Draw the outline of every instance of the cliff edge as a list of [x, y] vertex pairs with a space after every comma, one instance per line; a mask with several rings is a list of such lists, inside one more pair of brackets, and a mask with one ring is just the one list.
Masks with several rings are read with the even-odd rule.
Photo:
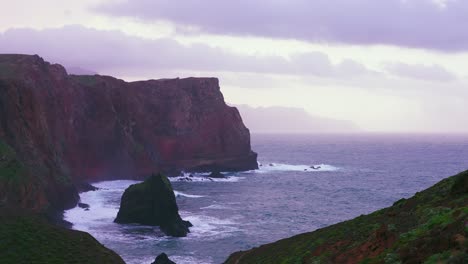
[[38, 210], [49, 208], [62, 209], [74, 206], [78, 199], [75, 182], [120, 179], [142, 179], [154, 173], [174, 174], [181, 171], [243, 171], [257, 168], [256, 155], [251, 149], [249, 131], [244, 125], [237, 109], [226, 105], [217, 78], [201, 78], [169, 79], [129, 82], [107, 76], [91, 75], [85, 76], [69, 75], [61, 65], [48, 63], [36, 55], [21, 55], [7, 54], [0, 57], [0, 206], [18, 206]]

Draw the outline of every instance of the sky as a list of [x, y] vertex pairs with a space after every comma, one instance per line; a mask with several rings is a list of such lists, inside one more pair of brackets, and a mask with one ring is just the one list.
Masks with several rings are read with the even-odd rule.
[[79, 1], [51, 0], [34, 1], [24, 0], [0, 0], [0, 53], [15, 53], [38, 54], [50, 62], [63, 64], [66, 68], [76, 67], [128, 80], [152, 79], [196, 76], [217, 77], [226, 100], [231, 105], [249, 105], [255, 107], [287, 107], [302, 108], [312, 115], [338, 120], [349, 120], [364, 131], [408, 133], [468, 133], [466, 100], [468, 95], [468, 0], [274, 0], [83, 0]]

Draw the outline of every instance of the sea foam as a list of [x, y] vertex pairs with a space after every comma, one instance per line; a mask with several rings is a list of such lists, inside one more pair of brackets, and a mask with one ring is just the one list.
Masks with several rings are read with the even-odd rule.
[[306, 172], [319, 172], [336, 171], [340, 169], [340, 168], [330, 165], [326, 164], [310, 165], [298, 165], [279, 163], [264, 163], [259, 165], [259, 170], [256, 171], [262, 173], [263, 173], [275, 171], [281, 171], [285, 172], [289, 171]]

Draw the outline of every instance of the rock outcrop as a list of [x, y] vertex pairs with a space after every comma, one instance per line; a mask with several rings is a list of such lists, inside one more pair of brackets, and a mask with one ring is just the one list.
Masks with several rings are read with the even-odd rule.
[[390, 207], [309, 233], [302, 234], [246, 251], [237, 252], [231, 255], [225, 263], [368, 263], [468, 263], [468, 188], [468, 170], [457, 175], [446, 179], [408, 199], [402, 199], [396, 202]]
[[157, 256], [155, 260], [152, 264], [176, 264], [175, 262], [171, 261], [165, 253], [161, 253], [161, 254]]
[[0, 175], [0, 203], [38, 210], [50, 207], [62, 209], [74, 206], [79, 198], [74, 184], [90, 181], [127, 178], [142, 179], [153, 172], [176, 173], [180, 171], [239, 171], [257, 168], [256, 155], [251, 149], [249, 131], [244, 125], [237, 109], [226, 105], [216, 78], [163, 79], [129, 83], [109, 76], [85, 76], [69, 75], [61, 65], [51, 64], [36, 55], [0, 55], [0, 149], [7, 149], [7, 156], [0, 152], [0, 170], [8, 170], [8, 176]]
[[192, 226], [190, 222], [182, 220], [178, 212], [178, 208], [174, 192], [168, 179], [164, 176], [160, 174], [154, 174], [143, 182], [138, 184], [134, 184], [127, 188], [122, 197], [119, 212], [114, 222], [123, 224], [130, 223], [137, 223], [145, 225], [159, 226], [164, 233], [171, 236], [180, 237], [186, 236], [189, 231], [189, 227]]

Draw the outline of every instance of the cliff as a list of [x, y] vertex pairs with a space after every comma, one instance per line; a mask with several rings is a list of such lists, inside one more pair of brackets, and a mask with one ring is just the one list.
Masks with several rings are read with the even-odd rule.
[[85, 76], [69, 75], [61, 65], [51, 64], [36, 55], [0, 55], [0, 172], [9, 171], [0, 175], [0, 205], [19, 205], [24, 208], [41, 209], [48, 207], [63, 209], [75, 205], [78, 197], [74, 183], [86, 181], [132, 178], [141, 179], [159, 171], [170, 175], [182, 170], [189, 171], [239, 171], [257, 168], [256, 155], [251, 149], [249, 131], [244, 125], [237, 109], [226, 105], [216, 78], [163, 79], [129, 83], [109, 76]]
[[390, 207], [309, 233], [302, 234], [246, 251], [233, 253], [225, 263], [372, 263], [468, 263], [468, 170], [457, 175], [446, 179], [408, 199], [402, 199], [396, 202]]

